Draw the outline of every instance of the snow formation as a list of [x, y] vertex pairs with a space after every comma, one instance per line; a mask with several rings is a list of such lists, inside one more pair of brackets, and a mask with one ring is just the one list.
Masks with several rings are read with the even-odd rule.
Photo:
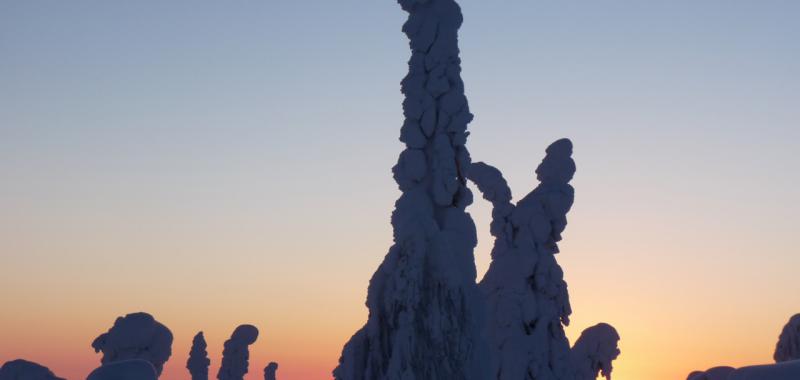
[[276, 372], [278, 368], [278, 364], [274, 362], [270, 362], [264, 369], [264, 380], [276, 380]]
[[800, 314], [792, 316], [781, 332], [774, 354], [774, 360], [777, 362], [796, 360], [800, 360]]
[[370, 281], [366, 305], [370, 312], [364, 327], [357, 331], [345, 346], [338, 366], [333, 373], [337, 380], [393, 379], [488, 379], [487, 347], [483, 334], [483, 301], [477, 287], [473, 251], [477, 241], [474, 223], [465, 209], [472, 201], [472, 195], [466, 185], [466, 175], [472, 161], [466, 147], [467, 125], [472, 119], [462, 83], [457, 33], [462, 21], [461, 10], [454, 0], [399, 0], [399, 5], [409, 14], [403, 30], [410, 40], [411, 55], [408, 74], [401, 82], [405, 120], [399, 139], [406, 145], [392, 171], [402, 194], [396, 202], [392, 218], [394, 243]]
[[138, 359], [131, 359], [112, 362], [101, 366], [94, 370], [87, 378], [87, 380], [156, 380], [158, 376], [154, 367], [149, 361]]
[[245, 324], [237, 327], [232, 334], [230, 339], [224, 343], [223, 355], [217, 378], [220, 380], [242, 380], [245, 374], [248, 373], [249, 355], [249, 345], [253, 344], [257, 339], [258, 335], [258, 329], [254, 326]]
[[774, 364], [743, 367], [734, 371], [728, 376], [726, 380], [795, 380], [800, 379], [800, 360], [793, 360]]
[[612, 365], [612, 361], [616, 359], [620, 353], [618, 346], [618, 342], [620, 338], [617, 332], [612, 326], [605, 323], [600, 323], [584, 330], [576, 341], [571, 350], [571, 360], [574, 380], [595, 380], [599, 374], [609, 380], [611, 379]]
[[208, 370], [210, 363], [210, 361], [207, 355], [207, 345], [202, 331], [195, 335], [189, 355], [186, 366], [190, 373], [192, 380], [208, 380]]
[[0, 369], [0, 380], [64, 380], [64, 379], [57, 377], [52, 371], [45, 367], [36, 363], [20, 359], [5, 362]]
[[735, 371], [735, 368], [727, 366], [720, 366], [711, 368], [705, 371], [696, 371], [689, 374], [687, 380], [727, 380], [730, 374]]
[[171, 355], [171, 348], [173, 337], [169, 329], [154, 319], [150, 314], [139, 312], [117, 318], [113, 326], [105, 333], [100, 335], [93, 341], [92, 346], [96, 352], [103, 352], [101, 363], [106, 364], [117, 361], [131, 359], [141, 359], [149, 361], [156, 370], [157, 375], [161, 374], [164, 364]]
[[536, 170], [537, 177], [540, 183], [534, 190], [515, 204], [511, 204], [511, 192], [500, 171], [484, 163], [473, 163], [469, 176], [493, 207], [490, 233], [495, 237], [491, 264], [480, 286], [486, 297], [489, 320], [487, 330], [492, 352], [492, 379], [505, 380], [533, 379], [537, 380], [568, 379], [572, 376], [569, 342], [564, 332], [564, 326], [568, 325], [571, 312], [566, 282], [554, 255], [559, 252], [557, 244], [567, 223], [566, 216], [574, 201], [574, 189], [568, 184], [577, 169], [571, 157], [573, 144], [567, 139], [560, 139], [546, 148], [546, 156]]

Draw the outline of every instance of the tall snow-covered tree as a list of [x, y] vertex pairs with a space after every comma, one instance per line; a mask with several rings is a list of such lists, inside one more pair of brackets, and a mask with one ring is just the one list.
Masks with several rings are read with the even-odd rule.
[[472, 161], [466, 148], [467, 126], [473, 117], [469, 110], [462, 82], [457, 33], [463, 19], [460, 9], [454, 0], [399, 0], [399, 5], [409, 14], [403, 30], [410, 40], [411, 55], [408, 74], [401, 82], [405, 120], [399, 138], [406, 145], [392, 171], [402, 194], [396, 202], [392, 218], [394, 243], [370, 281], [366, 304], [370, 314], [365, 326], [356, 333], [345, 346], [334, 376], [338, 380], [402, 379], [488, 379], [487, 357], [488, 347], [484, 339], [483, 301], [476, 284], [476, 272], [473, 253], [477, 241], [474, 223], [465, 209], [472, 201], [472, 195], [466, 185], [466, 177]]

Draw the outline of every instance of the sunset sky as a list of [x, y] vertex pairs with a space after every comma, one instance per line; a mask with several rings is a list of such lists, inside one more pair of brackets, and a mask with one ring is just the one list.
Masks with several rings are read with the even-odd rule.
[[[365, 298], [368, 281], [391, 244], [390, 212], [399, 193], [389, 171], [402, 147], [398, 139], [402, 116], [399, 82], [407, 70], [408, 42], [399, 29], [407, 16], [393, 0], [212, 1], [0, 0], [0, 363], [17, 358], [37, 361], [70, 380], [82, 380], [101, 360], [89, 344], [120, 315], [147, 310], [172, 330], [176, 340], [162, 380], [188, 380], [185, 365], [193, 334], [204, 330], [215, 376], [223, 343], [239, 323], [254, 323], [262, 332], [252, 350], [249, 380], [260, 379], [266, 362], [279, 361], [279, 380], [328, 380], [345, 342], [366, 320]], [[465, 19], [460, 35], [465, 88], [475, 117], [468, 145], [474, 159], [502, 168], [517, 199], [537, 185], [533, 172], [549, 143], [564, 136], [573, 139], [578, 170], [575, 178], [576, 198], [558, 257], [568, 283], [574, 314], [567, 334], [574, 340], [583, 328], [601, 321], [614, 325], [622, 336], [614, 380], [676, 380], [696, 369], [770, 362], [781, 327], [800, 307], [800, 196], [800, 22], [800, 2], [790, 0], [558, 1], [508, 0], [460, 0]], [[470, 210], [480, 232], [476, 260], [481, 275], [487, 269], [491, 245], [488, 203], [478, 198]]]

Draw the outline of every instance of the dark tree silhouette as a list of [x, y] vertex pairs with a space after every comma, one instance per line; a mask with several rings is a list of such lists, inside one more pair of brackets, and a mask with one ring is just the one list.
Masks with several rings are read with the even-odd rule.
[[208, 369], [210, 365], [210, 361], [207, 355], [207, 345], [202, 331], [195, 335], [186, 365], [191, 375], [192, 380], [208, 380]]

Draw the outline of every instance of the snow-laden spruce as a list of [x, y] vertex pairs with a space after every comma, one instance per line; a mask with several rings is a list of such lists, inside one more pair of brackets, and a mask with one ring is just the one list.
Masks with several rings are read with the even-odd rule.
[[243, 380], [244, 375], [248, 373], [249, 361], [249, 346], [257, 340], [259, 332], [255, 326], [245, 324], [237, 327], [234, 331], [229, 339], [225, 341], [221, 363], [217, 376], [218, 380]]
[[476, 272], [473, 253], [477, 241], [474, 223], [465, 209], [472, 201], [472, 196], [466, 185], [466, 177], [471, 161], [465, 145], [467, 138], [467, 124], [472, 120], [462, 82], [457, 35], [462, 19], [460, 8], [453, 0], [399, 0], [401, 7], [410, 14], [402, 29], [410, 40], [411, 55], [408, 74], [401, 82], [405, 120], [399, 138], [406, 145], [392, 171], [402, 193], [392, 215], [394, 243], [370, 281], [366, 305], [369, 310], [368, 321], [344, 347], [339, 365], [333, 372], [337, 380], [405, 379], [488, 379], [488, 348], [484, 338], [483, 300], [476, 285]]
[[151, 362], [141, 359], [129, 359], [127, 360], [116, 361], [104, 364], [90, 373], [86, 380], [156, 380], [158, 376]]
[[794, 314], [784, 327], [779, 337], [774, 354], [774, 360], [777, 362], [782, 362], [794, 360], [800, 360], [800, 314]]
[[491, 349], [492, 379], [503, 380], [574, 380], [595, 379], [599, 373], [610, 379], [611, 363], [619, 355], [617, 331], [609, 325], [602, 323], [586, 329], [571, 350], [563, 326], [568, 325], [571, 312], [566, 283], [563, 278], [563, 273], [554, 256], [559, 250], [557, 245], [567, 224], [566, 216], [574, 201], [574, 189], [569, 184], [577, 168], [571, 156], [573, 147], [569, 139], [560, 139], [546, 148], [546, 156], [536, 170], [537, 179], [541, 182], [535, 189], [514, 205], [510, 188], [499, 170], [482, 162], [473, 163], [468, 175], [492, 206], [492, 221], [489, 229], [495, 239], [490, 267], [480, 284], [481, 289], [485, 295], [488, 309], [487, 331]]
[[139, 312], [117, 318], [113, 326], [105, 333], [97, 337], [92, 343], [95, 352], [102, 352], [103, 356], [101, 360], [102, 365], [118, 361], [132, 359], [141, 359], [150, 362], [156, 370], [156, 374], [160, 376], [164, 364], [172, 354], [171, 347], [173, 340], [173, 335], [168, 328], [154, 319], [150, 314]]
[[562, 270], [553, 255], [559, 252], [557, 244], [567, 223], [566, 216], [573, 203], [574, 189], [568, 184], [575, 172], [575, 164], [571, 157], [573, 145], [567, 138], [552, 143], [546, 150], [546, 156], [536, 170], [540, 185], [516, 204], [511, 204], [511, 193], [500, 171], [484, 163], [474, 163], [469, 176], [493, 207], [490, 231], [495, 238], [491, 264], [480, 285], [487, 301], [489, 322], [487, 328], [492, 354], [492, 379], [505, 380], [559, 380], [572, 378], [569, 342], [564, 332], [564, 325], [568, 324], [571, 311], [567, 289]]
[[36, 363], [20, 359], [5, 362], [0, 369], [0, 380], [64, 380], [63, 378], [59, 378], [48, 368]]
[[210, 363], [210, 360], [207, 355], [207, 344], [204, 338], [203, 331], [197, 333], [193, 339], [193, 341], [186, 366], [190, 373], [192, 380], [208, 380], [208, 376]]

